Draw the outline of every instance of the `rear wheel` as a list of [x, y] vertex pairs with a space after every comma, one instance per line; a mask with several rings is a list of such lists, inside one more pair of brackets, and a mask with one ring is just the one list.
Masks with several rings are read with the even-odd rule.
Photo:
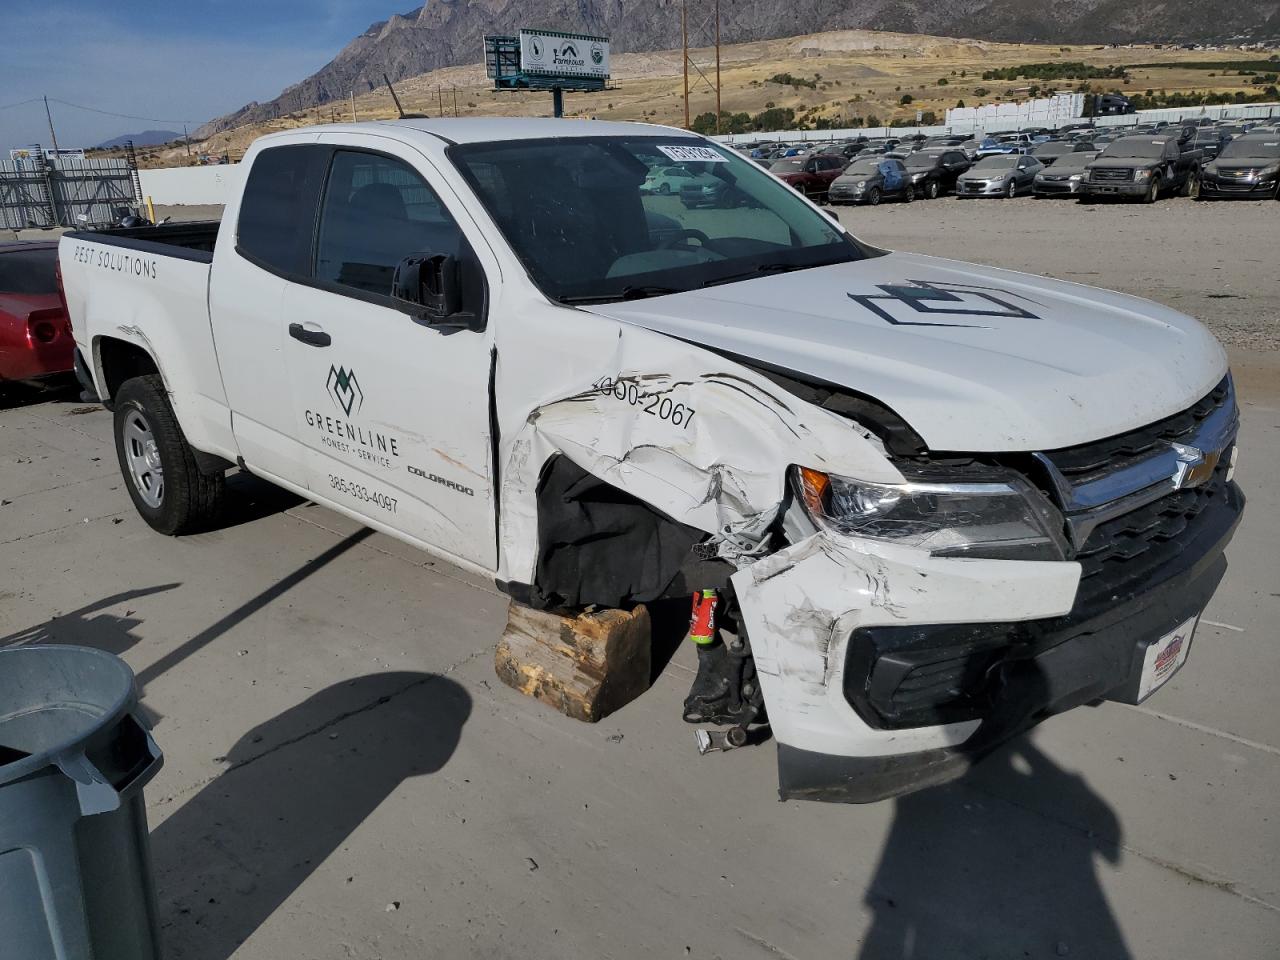
[[198, 469], [193, 453], [177, 421], [160, 377], [154, 374], [127, 380], [115, 396], [114, 429], [119, 465], [135, 507], [144, 520], [154, 529], [167, 535], [176, 535], [207, 528], [220, 513], [225, 486], [223, 474], [205, 475]]
[[1198, 200], [1200, 192], [1200, 178], [1199, 171], [1191, 171], [1183, 185], [1182, 190], [1182, 196]]

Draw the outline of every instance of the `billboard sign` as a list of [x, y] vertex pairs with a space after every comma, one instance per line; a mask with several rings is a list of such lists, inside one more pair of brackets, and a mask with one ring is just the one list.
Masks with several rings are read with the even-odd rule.
[[586, 78], [604, 80], [610, 76], [609, 38], [556, 32], [521, 29], [519, 35], [521, 72], [531, 76]]

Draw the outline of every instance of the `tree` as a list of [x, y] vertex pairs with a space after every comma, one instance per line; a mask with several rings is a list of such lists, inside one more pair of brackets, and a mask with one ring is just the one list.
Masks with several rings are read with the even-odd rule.
[[957, 101], [956, 108], [959, 109], [963, 109], [966, 107], [965, 100], [961, 99]]
[[937, 80], [937, 86], [945, 86], [949, 84], [949, 81], [947, 77], [942, 77]]
[[874, 114], [869, 114], [866, 118], [866, 126], [871, 127], [876, 127], [880, 126], [879, 118]]
[[903, 94], [899, 101], [900, 105], [906, 106], [914, 102], [914, 97], [909, 93], [907, 94]]
[[927, 126], [932, 126], [938, 124], [938, 119], [935, 112], [930, 110], [922, 113], [920, 124]]

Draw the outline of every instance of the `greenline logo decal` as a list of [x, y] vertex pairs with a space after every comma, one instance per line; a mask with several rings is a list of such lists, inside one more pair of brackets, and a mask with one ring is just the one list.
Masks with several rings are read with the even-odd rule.
[[328, 393], [335, 404], [345, 415], [350, 416], [354, 412], [358, 414], [363, 403], [363, 394], [353, 370], [349, 371], [345, 368], [331, 366], [329, 371], [326, 385]]

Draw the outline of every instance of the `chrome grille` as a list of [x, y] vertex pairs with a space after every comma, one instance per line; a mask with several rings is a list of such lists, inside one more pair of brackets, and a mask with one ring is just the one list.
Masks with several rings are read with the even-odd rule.
[[1126, 168], [1099, 168], [1091, 171], [1091, 180], [1100, 182], [1107, 181], [1132, 181], [1134, 178], [1134, 170]]

